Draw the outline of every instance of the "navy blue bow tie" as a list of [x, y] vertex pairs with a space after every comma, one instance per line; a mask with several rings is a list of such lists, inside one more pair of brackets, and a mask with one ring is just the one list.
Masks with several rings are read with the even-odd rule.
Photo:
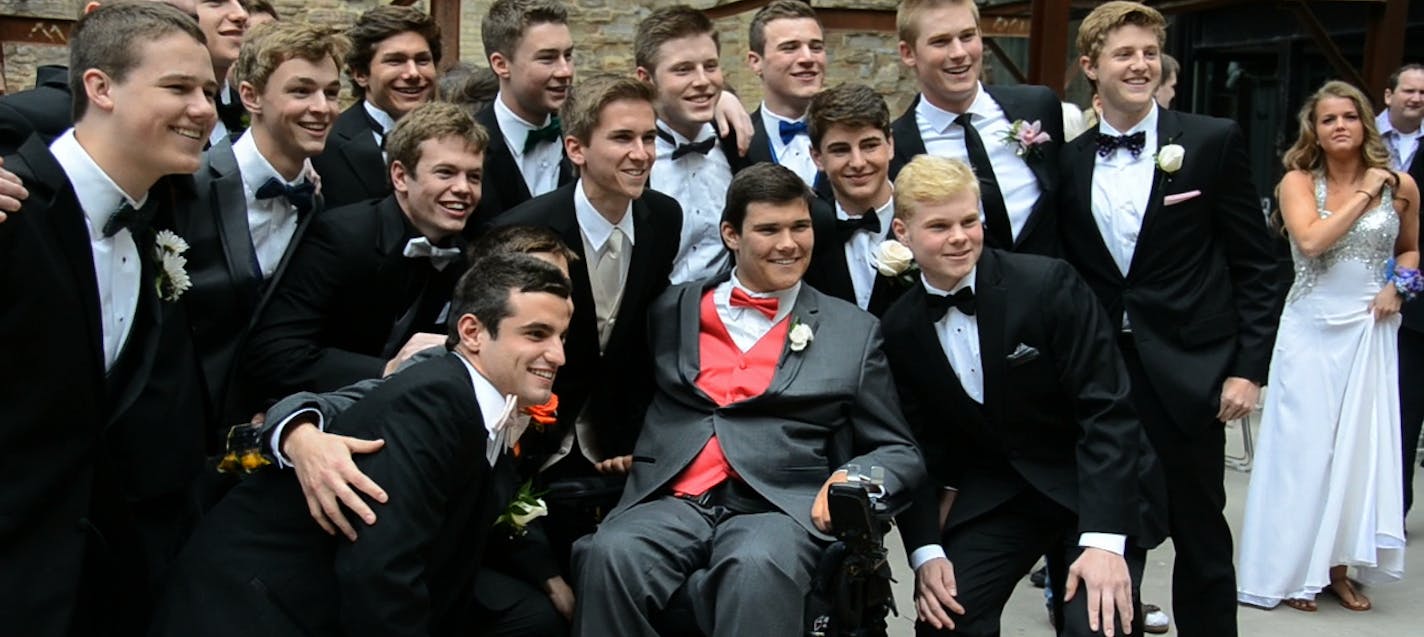
[[297, 210], [299, 215], [303, 215], [310, 211], [314, 204], [315, 185], [309, 180], [304, 180], [296, 185], [290, 185], [276, 177], [271, 177], [258, 188], [256, 192], [257, 199], [269, 199], [281, 196], [286, 198], [289, 204], [293, 205]]
[[1145, 131], [1139, 131], [1129, 135], [1115, 136], [1102, 133], [1098, 133], [1096, 140], [1098, 155], [1104, 158], [1108, 157], [1118, 148], [1126, 148], [1135, 160], [1140, 156], [1145, 146]]
[[783, 145], [788, 144], [797, 134], [805, 134], [807, 131], [807, 125], [806, 121], [790, 122], [784, 121], [779, 121], [779, 134]]

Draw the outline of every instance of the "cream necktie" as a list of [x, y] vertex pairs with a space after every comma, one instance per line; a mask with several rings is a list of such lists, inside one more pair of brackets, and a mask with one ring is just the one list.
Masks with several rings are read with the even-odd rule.
[[616, 322], [616, 315], [621, 299], [623, 284], [623, 262], [627, 253], [626, 246], [626, 236], [620, 228], [615, 226], [607, 240], [598, 262], [594, 268], [592, 282], [594, 287], [597, 324], [599, 333], [600, 351], [605, 347]]

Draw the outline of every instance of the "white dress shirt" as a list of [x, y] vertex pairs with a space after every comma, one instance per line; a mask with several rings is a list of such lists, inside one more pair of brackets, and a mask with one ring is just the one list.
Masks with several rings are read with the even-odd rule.
[[679, 247], [669, 279], [673, 285], [707, 278], [720, 273], [730, 264], [730, 254], [721, 240], [720, 221], [726, 193], [732, 178], [731, 167], [724, 153], [715, 145], [706, 155], [692, 151], [673, 161], [671, 156], [678, 145], [716, 138], [716, 131], [711, 123], [705, 124], [695, 139], [688, 139], [659, 122], [659, 129], [673, 140], [659, 135], [656, 142], [656, 160], [651, 175], [650, 188], [677, 199], [683, 213]]
[[789, 118], [773, 113], [763, 100], [760, 111], [764, 127], [771, 145], [773, 162], [793, 170], [809, 187], [814, 187], [815, 178], [818, 171], [810, 153], [810, 141], [808, 134], [798, 134], [787, 143], [782, 142], [780, 134], [780, 122], [784, 121], [789, 123], [806, 122], [805, 114], [798, 118]]
[[[215, 124], [209, 136], [209, 145], [215, 145], [224, 139], [227, 138], [230, 132], [220, 117], [215, 118]], [[238, 97], [228, 82], [224, 82], [222, 88], [218, 91], [217, 100], [223, 105], [231, 105]]]
[[372, 134], [377, 146], [381, 150], [383, 162], [388, 161], [387, 152], [384, 145], [384, 139], [394, 128], [396, 124], [395, 119], [384, 111], [367, 100], [363, 100], [362, 105], [368, 115], [380, 126], [382, 130], [378, 132], [373, 129]]
[[[1041, 193], [1037, 178], [1026, 162], [1031, 160], [1016, 155], [1017, 144], [1002, 141], [1012, 124], [1002, 109], [980, 84], [975, 99], [968, 109], [972, 124], [979, 134], [1003, 197], [1013, 236], [1017, 241]], [[921, 95], [916, 108], [916, 119], [928, 155], [959, 159], [970, 165], [963, 129], [954, 122], [959, 115], [936, 107]], [[1050, 161], [1042, 157], [1030, 161]], [[981, 202], [981, 220], [985, 216]]]
[[1150, 197], [1155, 171], [1154, 157], [1158, 147], [1157, 131], [1158, 107], [1154, 104], [1147, 116], [1128, 131], [1117, 131], [1104, 119], [1099, 122], [1098, 132], [1115, 136], [1145, 132], [1145, 143], [1141, 153], [1135, 159], [1126, 148], [1119, 148], [1107, 157], [1094, 156], [1096, 164], [1092, 177], [1091, 206], [1093, 217], [1102, 237], [1121, 273], [1127, 275]]
[[1407, 172], [1417, 153], [1421, 136], [1424, 136], [1424, 125], [1409, 133], [1404, 133], [1394, 129], [1390, 121], [1387, 109], [1376, 117], [1377, 128], [1391, 157], [1391, 161], [1394, 169], [1401, 172]]
[[134, 239], [129, 229], [121, 229], [111, 237], [104, 237], [102, 231], [111, 216], [126, 202], [139, 209], [148, 196], [138, 202], [129, 198], [93, 159], [75, 138], [74, 129], [70, 128], [52, 142], [48, 148], [65, 173], [73, 188], [84, 214], [89, 236], [100, 306], [100, 321], [106, 371], [113, 365], [128, 338], [137, 309], [142, 275], [140, 256]]
[[531, 131], [543, 128], [551, 121], [551, 116], [546, 116], [544, 122], [537, 125], [523, 120], [508, 107], [500, 94], [494, 99], [494, 111], [497, 123], [508, 147], [512, 154], [532, 198], [557, 189], [560, 163], [563, 157], [563, 144], [555, 142], [540, 143], [527, 154], [523, 151], [526, 139]]
[[[519, 415], [508, 412], [515, 399], [514, 395], [506, 395], [501, 392], [472, 365], [466, 357], [456, 352], [451, 352], [465, 367], [470, 376], [472, 384], [480, 409], [483, 424], [487, 432], [487, 459], [491, 467], [495, 465], [499, 457], [508, 447], [512, 446], [512, 441], [506, 441], [507, 434], [505, 421]], [[501, 448], [492, 449], [496, 446]]]
[[[755, 292], [748, 289], [741, 283], [734, 268], [729, 279], [719, 284], [713, 291], [713, 300], [714, 306], [729, 335], [740, 350], [745, 353], [753, 347], [777, 324], [788, 316], [793, 309], [801, 286], [799, 281], [790, 288], [771, 292]], [[752, 298], [776, 298], [778, 302], [777, 312], [771, 319], [754, 307], [731, 307], [730, 300], [733, 288], [738, 288]]]
[[[844, 245], [844, 252], [857, 304], [863, 310], [868, 308], [878, 272], [875, 257], [878, 246], [886, 239], [890, 230], [894, 212], [893, 195], [886, 203], [876, 208], [874, 212], [880, 221], [881, 231], [875, 235], [866, 230], [857, 230]], [[848, 220], [853, 217], [837, 201], [836, 212], [838, 220]], [[854, 217], [859, 217], [867, 211], [857, 211]]]
[[255, 192], [272, 177], [290, 185], [300, 184], [305, 178], [305, 169], [293, 180], [284, 179], [258, 149], [252, 134], [243, 134], [232, 146], [242, 180], [245, 200], [247, 204], [247, 221], [251, 240], [263, 279], [269, 278], [280, 263], [297, 228], [298, 222], [298, 209], [281, 196], [258, 200]]
[[[627, 238], [629, 249], [636, 243], [631, 200], [620, 221], [616, 224], [611, 222], [596, 209], [585, 192], [585, 182], [580, 178], [574, 194], [575, 212], [585, 250], [584, 261], [591, 275], [604, 256], [606, 245], [616, 225]], [[626, 282], [630, 257], [625, 257], [621, 262], [620, 286]]]

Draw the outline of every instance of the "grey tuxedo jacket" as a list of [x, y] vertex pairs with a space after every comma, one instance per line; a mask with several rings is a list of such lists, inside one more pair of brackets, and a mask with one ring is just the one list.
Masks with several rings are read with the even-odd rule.
[[927, 477], [923, 460], [902, 414], [885, 357], [877, 319], [850, 304], [802, 285], [791, 316], [811, 329], [815, 338], [802, 351], [792, 351], [785, 343], [771, 385], [761, 395], [720, 407], [694, 384], [699, 372], [700, 305], [704, 292], [727, 278], [723, 277], [671, 287], [650, 308], [649, 325], [656, 389], [635, 449], [627, 486], [612, 516], [665, 491], [715, 433], [730, 464], [747, 484], [818, 538], [830, 539], [815, 528], [810, 516], [813, 501], [828, 476], [852, 461], [867, 470], [873, 465], [885, 467], [887, 496], [909, 495]]

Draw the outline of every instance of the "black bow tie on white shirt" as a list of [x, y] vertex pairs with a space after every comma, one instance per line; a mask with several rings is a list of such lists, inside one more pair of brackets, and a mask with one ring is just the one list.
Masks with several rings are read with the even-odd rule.
[[863, 230], [878, 236], [882, 229], [879, 217], [875, 210], [871, 208], [860, 217], [841, 220], [837, 220], [836, 225], [837, 233], [842, 242], [849, 241], [856, 231]]
[[281, 196], [286, 198], [289, 203], [297, 209], [299, 215], [304, 215], [312, 209], [314, 200], [315, 186], [311, 181], [305, 179], [295, 185], [291, 185], [275, 177], [271, 177], [258, 188], [255, 194], [257, 199], [268, 199]]
[[1099, 132], [1096, 139], [1098, 156], [1105, 158], [1109, 156], [1118, 148], [1126, 148], [1135, 160], [1140, 156], [1145, 146], [1145, 131], [1139, 131], [1130, 135], [1114, 136]]
[[967, 316], [973, 316], [977, 308], [973, 288], [966, 287], [950, 295], [940, 295], [926, 292], [926, 303], [932, 323], [937, 322], [943, 318], [951, 307], [958, 309]]
[[138, 235], [149, 226], [154, 214], [154, 207], [151, 200], [136, 210], [126, 199], [118, 210], [109, 217], [102, 229], [102, 233], [105, 238], [113, 237], [119, 230], [127, 228], [133, 234]]
[[674, 149], [671, 155], [671, 159], [675, 161], [688, 154], [693, 152], [704, 155], [707, 155], [716, 144], [718, 139], [713, 135], [699, 141], [684, 143], [677, 143], [671, 134], [660, 128], [657, 131], [658, 137], [673, 145]]

